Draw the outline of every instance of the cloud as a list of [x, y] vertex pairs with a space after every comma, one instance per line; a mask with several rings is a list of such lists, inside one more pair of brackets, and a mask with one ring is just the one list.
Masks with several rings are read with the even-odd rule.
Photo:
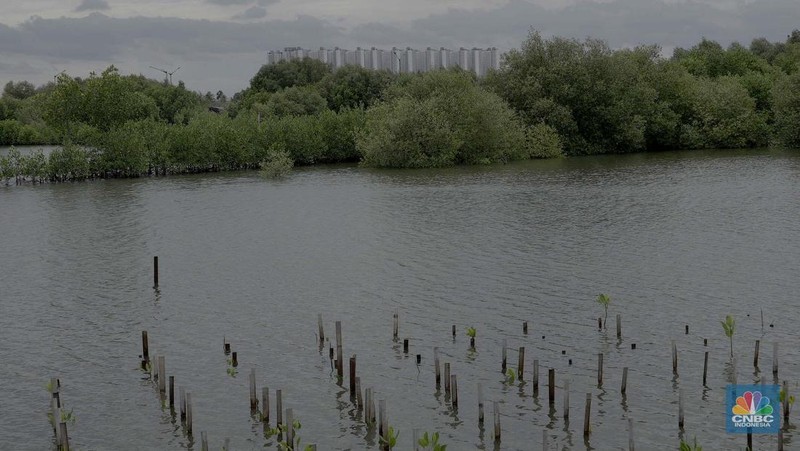
[[267, 10], [263, 7], [257, 6], [253, 6], [239, 14], [233, 16], [233, 20], [248, 20], [259, 19], [264, 18], [267, 14]]
[[82, 0], [82, 2], [75, 8], [74, 12], [79, 12], [95, 10], [95, 11], [106, 10], [110, 9], [109, 3], [105, 0]]

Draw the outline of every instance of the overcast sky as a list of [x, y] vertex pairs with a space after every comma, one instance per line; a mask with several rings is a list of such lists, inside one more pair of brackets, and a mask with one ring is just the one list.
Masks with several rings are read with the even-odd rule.
[[800, 5], [798, 0], [375, 0], [0, 0], [0, 83], [26, 79], [41, 85], [63, 70], [74, 76], [84, 76], [114, 63], [123, 73], [141, 73], [156, 79], [162, 76], [149, 65], [171, 70], [181, 65], [173, 80], [184, 80], [189, 88], [200, 92], [223, 90], [228, 96], [246, 87], [251, 77], [265, 61], [266, 51], [296, 45], [311, 48], [340, 46], [345, 48], [366, 47], [497, 47], [504, 50], [518, 46], [532, 27], [547, 35], [583, 38], [589, 36], [606, 40], [613, 47], [658, 43], [668, 51], [677, 46], [691, 46], [704, 36], [727, 45], [734, 40], [747, 44], [756, 36], [783, 41], [793, 28], [800, 28]]

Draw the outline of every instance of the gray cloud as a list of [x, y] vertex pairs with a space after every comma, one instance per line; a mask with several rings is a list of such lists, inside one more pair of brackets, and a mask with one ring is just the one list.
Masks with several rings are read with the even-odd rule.
[[267, 14], [266, 8], [259, 6], [252, 6], [246, 10], [241, 13], [234, 16], [233, 17], [234, 20], [246, 20], [259, 19], [264, 18]]
[[95, 10], [95, 11], [106, 10], [110, 9], [110, 7], [106, 0], [82, 0], [82, 2], [75, 8], [74, 12], [79, 12]]

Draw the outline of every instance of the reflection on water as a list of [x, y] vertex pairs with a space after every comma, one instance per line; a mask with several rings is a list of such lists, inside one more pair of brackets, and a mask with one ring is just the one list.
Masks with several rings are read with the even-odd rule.
[[[283, 403], [302, 422], [302, 443], [318, 443], [322, 449], [378, 449], [375, 429], [366, 427], [345, 386], [338, 384], [325, 348], [318, 348], [317, 314], [322, 313], [328, 337], [336, 320], [343, 322], [344, 356], [357, 355], [361, 385], [387, 401], [389, 424], [401, 431], [397, 449], [410, 449], [413, 429], [438, 433], [452, 449], [500, 449], [493, 441], [492, 400], [501, 403], [502, 449], [533, 449], [548, 434], [549, 445], [572, 449], [626, 449], [628, 419], [634, 419], [636, 444], [645, 449], [678, 447], [677, 404], [680, 389], [686, 393], [686, 436], [711, 449], [742, 448], [744, 441], [723, 431], [724, 386], [730, 381], [773, 380], [751, 367], [754, 340], [760, 339], [763, 350], [780, 341], [780, 380], [797, 381], [797, 256], [800, 252], [800, 159], [796, 154], [764, 151], [720, 151], [629, 155], [529, 162], [514, 165], [413, 171], [372, 170], [343, 166], [299, 169], [286, 181], [265, 181], [252, 173], [0, 187], [0, 235], [4, 258], [0, 279], [0, 381], [0, 449], [46, 449], [53, 441], [46, 417], [48, 395], [43, 386], [50, 377], [61, 377], [63, 400], [79, 420], [70, 429], [73, 445], [81, 449], [174, 449], [197, 446], [200, 431], [207, 431], [212, 449], [230, 439], [232, 449], [277, 448], [249, 413], [247, 373], [255, 367], [259, 385], [283, 391]], [[141, 330], [149, 330], [151, 354], [167, 355], [167, 372], [193, 395], [195, 442], [184, 437], [180, 425], [138, 369]], [[503, 338], [511, 349], [526, 347], [525, 381], [507, 385], [499, 371]], [[459, 379], [459, 407], [434, 387], [433, 346]], [[600, 292], [611, 294], [610, 316], [622, 314], [622, 338], [595, 326], [602, 309], [594, 300]], [[238, 354], [240, 376], [230, 378], [220, 342], [224, 335]], [[729, 313], [737, 319], [734, 366], [720, 322]], [[400, 312], [400, 339], [411, 339], [408, 356], [392, 339], [392, 313]], [[592, 399], [591, 437], [583, 438], [583, 401], [587, 392]], [[483, 383], [487, 414], [483, 428], [477, 422], [477, 383]], [[556, 406], [547, 404], [547, 369], [556, 371]], [[570, 422], [562, 418], [564, 380], [570, 379]], [[160, 260], [160, 293], [152, 291], [151, 258]], [[533, 359], [540, 365], [540, 390], [535, 396], [529, 378]], [[675, 340], [679, 351], [679, 376], [672, 377], [670, 340]], [[604, 382], [597, 388], [597, 353], [604, 353]], [[702, 385], [703, 352], [710, 352], [707, 388]], [[629, 367], [627, 396], [620, 395], [622, 367]], [[476, 351], [470, 351], [466, 327], [477, 328]], [[756, 447], [774, 447], [776, 437], [758, 436]], [[771, 369], [771, 353], [762, 352], [761, 367]], [[522, 334], [522, 321], [529, 321], [529, 334]], [[769, 326], [762, 330], [759, 311]]]

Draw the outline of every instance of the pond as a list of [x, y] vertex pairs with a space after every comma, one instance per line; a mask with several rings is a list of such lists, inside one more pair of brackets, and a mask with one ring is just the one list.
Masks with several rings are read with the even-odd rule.
[[[232, 449], [278, 449], [249, 414], [248, 373], [255, 367], [259, 385], [283, 391], [283, 404], [302, 422], [302, 443], [318, 443], [319, 449], [378, 449], [376, 435], [369, 434], [349, 397], [346, 361], [344, 383], [338, 386], [325, 348], [317, 349], [317, 314], [323, 314], [326, 336], [333, 337], [334, 321], [343, 321], [344, 356], [356, 354], [361, 384], [386, 401], [390, 425], [400, 431], [397, 449], [411, 449], [412, 430], [438, 431], [449, 449], [494, 449], [491, 400], [500, 402], [503, 449], [540, 449], [543, 431], [559, 449], [628, 449], [628, 418], [633, 420], [636, 445], [642, 449], [676, 449], [681, 436], [711, 449], [743, 449], [744, 437], [725, 434], [724, 389], [728, 382], [772, 381], [772, 342], [780, 342], [780, 378], [797, 387], [800, 227], [800, 154], [771, 150], [683, 152], [590, 157], [438, 170], [373, 170], [350, 166], [299, 168], [285, 180], [264, 180], [253, 172], [0, 187], [0, 241], [4, 259], [0, 279], [0, 363], [0, 448], [41, 450], [53, 446], [46, 382], [60, 377], [64, 404], [77, 418], [70, 426], [71, 446], [82, 449], [199, 449], [199, 431], [206, 431], [215, 450], [229, 437]], [[151, 354], [166, 355], [167, 372], [192, 394], [195, 437], [192, 445], [140, 367], [141, 331], [149, 332]], [[433, 346], [459, 377], [459, 409], [434, 385]], [[502, 339], [509, 341], [509, 366], [517, 368], [517, 347], [526, 347], [524, 383], [506, 384], [500, 371]], [[598, 293], [611, 295], [608, 331], [597, 331]], [[733, 364], [721, 322], [728, 313], [736, 318]], [[592, 396], [592, 435], [583, 440], [583, 404], [587, 392]], [[477, 419], [477, 383], [483, 384], [487, 423], [481, 431]], [[238, 375], [230, 376], [222, 337], [238, 352]], [[553, 410], [547, 404], [547, 369], [555, 368], [557, 391]], [[676, 425], [680, 390], [686, 398], [685, 432]], [[534, 358], [540, 366], [540, 391], [534, 397], [530, 375]], [[571, 419], [563, 420], [563, 386], [569, 379]], [[152, 289], [152, 257], [160, 261], [160, 291]], [[762, 374], [753, 371], [753, 348], [760, 339]], [[597, 353], [604, 353], [604, 385], [597, 388]], [[756, 447], [776, 447], [776, 436], [755, 436]], [[679, 352], [678, 376], [672, 375], [671, 340]], [[392, 314], [399, 312], [399, 343], [392, 341]], [[622, 367], [629, 367], [627, 396], [620, 395]], [[470, 351], [466, 327], [476, 327], [476, 351]], [[704, 351], [710, 352], [707, 388], [702, 381]], [[615, 315], [622, 314], [622, 339], [614, 332]], [[794, 426], [784, 435], [787, 445], [797, 439]], [[410, 338], [410, 354], [402, 353], [403, 338]]]

